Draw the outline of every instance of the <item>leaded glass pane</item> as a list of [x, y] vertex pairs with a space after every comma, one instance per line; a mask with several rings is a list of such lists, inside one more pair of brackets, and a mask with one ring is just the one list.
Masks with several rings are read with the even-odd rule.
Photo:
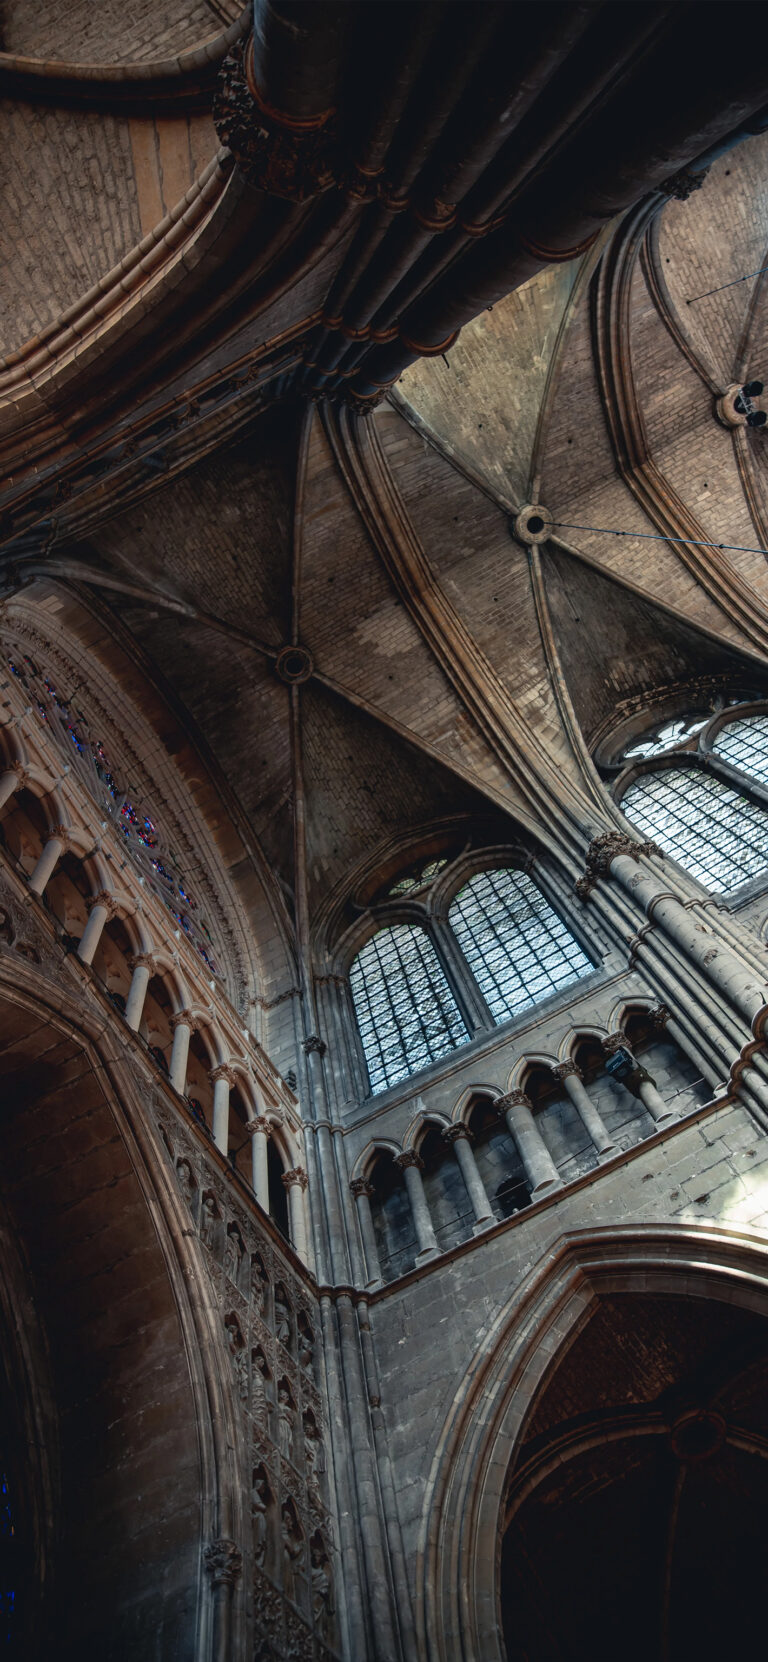
[[715, 893], [728, 893], [765, 871], [768, 866], [768, 812], [713, 775], [696, 768], [664, 770], [645, 774], [631, 785], [622, 798], [622, 809], [639, 830], [677, 860], [690, 874]]
[[762, 784], [768, 787], [768, 716], [754, 715], [730, 722], [720, 730], [713, 747], [714, 751], [733, 766], [748, 774]]
[[380, 930], [359, 953], [350, 971], [350, 985], [373, 1094], [397, 1083], [468, 1040], [469, 1035], [432, 944], [423, 928], [400, 925]]
[[527, 873], [502, 869], [477, 874], [456, 894], [448, 919], [496, 1022], [501, 1022], [537, 1003], [591, 971], [592, 963]]

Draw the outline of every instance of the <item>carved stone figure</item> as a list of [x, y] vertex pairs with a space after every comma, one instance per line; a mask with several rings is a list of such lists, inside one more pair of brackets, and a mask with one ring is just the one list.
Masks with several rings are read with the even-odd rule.
[[233, 1283], [237, 1284], [244, 1251], [243, 1243], [237, 1225], [231, 1224], [228, 1228], [225, 1241], [224, 1254], [224, 1272]]
[[225, 1319], [225, 1326], [228, 1337], [228, 1343], [239, 1396], [242, 1401], [248, 1401], [248, 1373], [247, 1358], [242, 1334], [237, 1320], [234, 1316], [230, 1316]]
[[203, 1196], [200, 1221], [200, 1237], [203, 1245], [212, 1251], [214, 1247], [216, 1230], [218, 1219], [218, 1211], [214, 1197], [209, 1192]]
[[324, 1642], [330, 1643], [332, 1639], [333, 1618], [335, 1607], [329, 1557], [319, 1530], [312, 1538], [310, 1544], [311, 1580], [313, 1617], [317, 1631]]
[[304, 1312], [300, 1312], [297, 1323], [298, 1331], [298, 1359], [303, 1370], [310, 1374], [314, 1372], [314, 1341], [311, 1326], [308, 1318]]
[[268, 1428], [269, 1405], [266, 1384], [269, 1374], [267, 1362], [261, 1347], [257, 1345], [252, 1352], [252, 1410], [254, 1418], [264, 1429]]
[[298, 1518], [292, 1501], [287, 1499], [282, 1508], [282, 1533], [284, 1557], [283, 1589], [286, 1596], [295, 1601], [297, 1596], [297, 1577], [301, 1569], [305, 1555], [305, 1544]]
[[251, 1292], [258, 1313], [263, 1317], [265, 1313], [267, 1280], [267, 1275], [263, 1261], [259, 1253], [254, 1253], [251, 1262]]
[[196, 1185], [190, 1162], [186, 1157], [182, 1157], [178, 1162], [176, 1170], [180, 1190], [183, 1198], [188, 1206], [192, 1207], [195, 1199]]
[[253, 1471], [252, 1488], [253, 1548], [255, 1565], [263, 1566], [266, 1555], [268, 1532], [268, 1511], [272, 1496], [264, 1466], [260, 1465]]
[[287, 1381], [283, 1379], [279, 1382], [278, 1393], [278, 1443], [281, 1455], [287, 1460], [291, 1460], [293, 1453], [293, 1440], [295, 1415], [292, 1397]]
[[307, 1484], [309, 1490], [315, 1499], [319, 1501], [320, 1495], [320, 1475], [323, 1469], [322, 1460], [322, 1446], [316, 1421], [311, 1410], [305, 1410], [303, 1417], [304, 1442]]
[[287, 1348], [290, 1348], [292, 1332], [291, 1313], [284, 1289], [279, 1284], [275, 1289], [275, 1324], [277, 1340]]

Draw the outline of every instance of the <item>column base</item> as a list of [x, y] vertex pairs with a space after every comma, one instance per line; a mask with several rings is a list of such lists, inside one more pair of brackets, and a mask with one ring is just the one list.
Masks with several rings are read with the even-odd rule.
[[611, 1159], [619, 1150], [619, 1145], [611, 1143], [597, 1152], [598, 1163], [603, 1163]]
[[563, 1187], [561, 1178], [557, 1177], [544, 1180], [536, 1185], [531, 1192], [531, 1202], [543, 1197], [546, 1195]]
[[498, 1221], [494, 1215], [487, 1216], [489, 1217], [477, 1220], [473, 1226], [472, 1231], [473, 1237], [481, 1234]]
[[659, 1117], [654, 1123], [657, 1129], [665, 1128], [669, 1125], [678, 1121], [679, 1115], [675, 1112], [671, 1111]]
[[378, 1290], [385, 1285], [384, 1279], [380, 1277], [366, 1282], [365, 1287], [365, 1292], [373, 1292]]
[[424, 1249], [418, 1253], [415, 1259], [415, 1266], [420, 1266], [425, 1263], [433, 1260], [441, 1255], [439, 1247], [435, 1246]]

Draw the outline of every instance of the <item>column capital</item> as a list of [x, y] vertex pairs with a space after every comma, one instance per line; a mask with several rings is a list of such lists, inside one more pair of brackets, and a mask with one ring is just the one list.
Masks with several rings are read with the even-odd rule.
[[68, 846], [72, 827], [63, 825], [59, 822], [48, 827], [45, 836], [47, 841], [55, 839], [61, 841]]
[[232, 1088], [237, 1082], [237, 1075], [232, 1067], [227, 1064], [220, 1064], [210, 1071], [209, 1076], [210, 1082], [214, 1084], [221, 1080], [225, 1080]]
[[351, 1192], [356, 1200], [361, 1197], [366, 1197], [371, 1198], [375, 1192], [372, 1184], [367, 1178], [359, 1177], [351, 1180], [349, 1185]]
[[532, 1103], [530, 1098], [525, 1092], [518, 1088], [496, 1098], [493, 1106], [501, 1113], [506, 1113], [507, 1109], [517, 1106], [522, 1106], [530, 1110], [532, 1109]]
[[317, 1035], [309, 1035], [303, 1043], [302, 1047], [304, 1054], [308, 1056], [313, 1053], [317, 1053], [321, 1058], [325, 1056], [327, 1049], [325, 1042]]
[[271, 1136], [272, 1124], [266, 1116], [256, 1116], [247, 1121], [245, 1127], [246, 1134], [251, 1137], [255, 1137], [258, 1134], [262, 1134], [267, 1137]]
[[134, 970], [140, 968], [147, 968], [152, 976], [157, 973], [157, 961], [151, 953], [141, 953], [133, 955], [129, 959], [129, 967]]
[[620, 855], [628, 856], [637, 862], [641, 855], [662, 854], [662, 850], [654, 842], [637, 840], [624, 833], [617, 830], [603, 833], [593, 838], [586, 852], [585, 863], [585, 874], [574, 886], [576, 895], [585, 902], [599, 878], [608, 875], [612, 861]]
[[242, 1554], [235, 1542], [227, 1538], [221, 1538], [213, 1541], [205, 1550], [204, 1555], [205, 1566], [214, 1586], [225, 1585], [234, 1586], [242, 1572]]
[[469, 1127], [462, 1122], [458, 1122], [449, 1126], [443, 1130], [442, 1135], [443, 1141], [450, 1145], [463, 1140], [471, 1143], [473, 1140], [472, 1134]]
[[395, 1157], [394, 1162], [400, 1169], [404, 1171], [410, 1168], [414, 1168], [420, 1171], [423, 1169], [423, 1161], [416, 1151], [412, 1149], [407, 1149]]
[[171, 1030], [175, 1032], [176, 1028], [180, 1025], [186, 1025], [193, 1033], [196, 1029], [196, 1024], [191, 1010], [186, 1008], [170, 1015], [168, 1019]]
[[652, 1031], [658, 1033], [664, 1030], [670, 1018], [670, 1011], [663, 1003], [649, 1009], [646, 1013], [646, 1018]]
[[601, 1042], [604, 1053], [608, 1056], [614, 1055], [618, 1050], [623, 1049], [632, 1055], [632, 1048], [625, 1036], [622, 1032], [607, 1035]]
[[553, 1077], [561, 1081], [568, 1077], [573, 1076], [581, 1080], [584, 1078], [581, 1070], [574, 1060], [568, 1059], [563, 1062], [552, 1067], [551, 1071], [553, 1075]]
[[110, 918], [115, 916], [118, 910], [118, 903], [113, 893], [107, 890], [102, 890], [86, 899], [86, 905], [89, 912], [98, 906], [102, 907], [107, 913]]
[[302, 1167], [297, 1167], [287, 1171], [282, 1174], [281, 1179], [283, 1185], [287, 1190], [294, 1186], [300, 1187], [302, 1191], [306, 1190], [308, 1186], [308, 1177], [306, 1172]]
[[19, 759], [14, 759], [6, 764], [0, 771], [4, 773], [16, 773], [18, 781], [18, 788], [22, 788], [26, 783], [29, 777], [29, 768]]

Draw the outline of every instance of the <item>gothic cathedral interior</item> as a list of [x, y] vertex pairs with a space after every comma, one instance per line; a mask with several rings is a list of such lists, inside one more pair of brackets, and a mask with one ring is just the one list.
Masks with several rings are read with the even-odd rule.
[[768, 394], [768, 13], [762, 4], [690, 0], [217, 0], [5, 0], [0, 18], [3, 139], [0, 298], [0, 1643], [15, 1662], [622, 1662], [736, 1662], [763, 1649], [768, 1491]]

